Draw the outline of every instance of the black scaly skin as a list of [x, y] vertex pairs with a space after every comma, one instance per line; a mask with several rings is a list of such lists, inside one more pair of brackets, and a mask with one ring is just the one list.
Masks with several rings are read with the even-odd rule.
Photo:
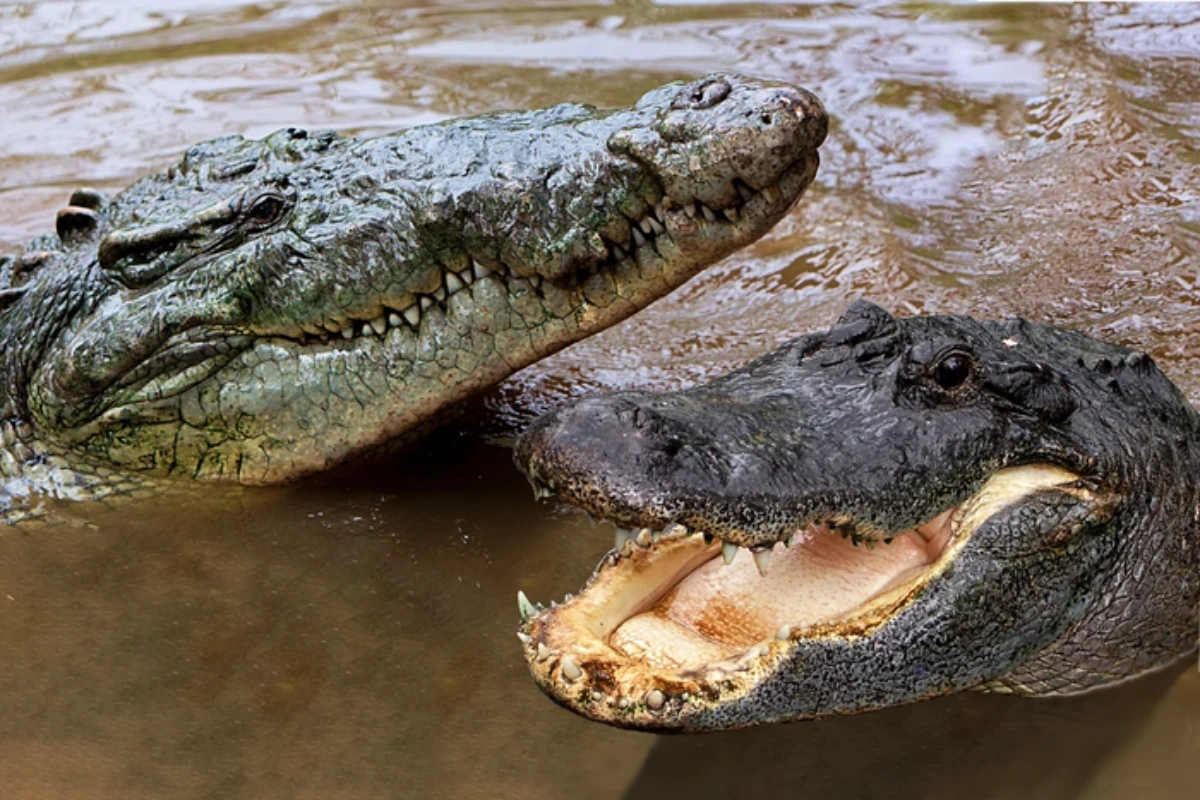
[[[967, 500], [990, 473], [1016, 465], [1052, 464], [1074, 472], [1095, 501], [1086, 504], [1062, 492], [1040, 492], [993, 516], [972, 534], [948, 570], [870, 636], [803, 640], [748, 690], [711, 704], [666, 703], [659, 713], [605, 721], [649, 728], [703, 730], [874, 709], [972, 687], [1035, 695], [1071, 693], [1110, 684], [1169, 664], [1196, 650], [1200, 596], [1200, 426], [1196, 412], [1147, 355], [1061, 329], [1020, 319], [987, 323], [960, 316], [897, 318], [860, 300], [828, 332], [800, 337], [739, 370], [688, 390], [662, 394], [627, 392], [578, 400], [539, 419], [517, 442], [517, 462], [537, 487], [625, 527], [661, 528], [675, 522], [747, 547], [771, 544], [812, 520], [849, 517], [859, 536], [873, 544]], [[556, 701], [587, 714], [570, 696], [543, 682]]]

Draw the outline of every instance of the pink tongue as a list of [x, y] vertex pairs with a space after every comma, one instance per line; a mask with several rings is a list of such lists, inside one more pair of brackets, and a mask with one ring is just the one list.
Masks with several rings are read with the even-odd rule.
[[652, 608], [625, 621], [611, 637], [615, 648], [655, 661], [687, 666], [704, 663], [774, 637], [782, 626], [798, 627], [844, 617], [906, 574], [930, 564], [924, 540], [912, 533], [904, 534], [888, 545], [881, 544], [870, 550], [826, 531], [811, 529], [798, 537], [790, 550], [777, 545], [773, 551], [767, 576], [760, 576], [749, 551], [740, 550], [731, 566], [718, 557], [708, 562], [682, 580]]

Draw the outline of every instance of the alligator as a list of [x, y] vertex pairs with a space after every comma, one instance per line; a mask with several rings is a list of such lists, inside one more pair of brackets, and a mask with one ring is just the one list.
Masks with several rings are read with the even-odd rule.
[[410, 440], [436, 425], [469, 397], [538, 359], [623, 319], [733, 251], [759, 238], [787, 213], [815, 176], [828, 119], [815, 95], [793, 86], [728, 75], [712, 75], [696, 81], [663, 85], [626, 109], [603, 111], [581, 104], [447, 121], [365, 140], [288, 128], [256, 141], [232, 135], [193, 146], [177, 165], [110, 198], [87, 187], [74, 192], [51, 233], [0, 263], [0, 340], [6, 372], [0, 386], [0, 474], [10, 501], [31, 496], [84, 498], [146, 491], [147, 476], [180, 476], [257, 485], [287, 482]]
[[519, 594], [523, 649], [535, 681], [557, 703], [590, 718], [625, 727], [688, 733], [867, 711], [969, 689], [1032, 696], [1066, 695], [1096, 689], [1171, 665], [1196, 650], [1200, 599], [1200, 419], [1147, 354], [1022, 319], [985, 322], [962, 316], [896, 317], [860, 299], [826, 332], [801, 336], [738, 370], [681, 392], [626, 392], [582, 398], [541, 417], [517, 439], [516, 460], [539, 494], [551, 494], [617, 526], [616, 542], [579, 594], [544, 609]]

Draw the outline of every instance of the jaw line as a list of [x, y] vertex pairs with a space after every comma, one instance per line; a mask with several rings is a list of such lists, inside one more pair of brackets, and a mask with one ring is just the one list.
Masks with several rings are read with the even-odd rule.
[[544, 611], [524, 607], [520, 633], [529, 669], [543, 691], [560, 704], [589, 718], [624, 727], [653, 728], [681, 728], [688, 716], [734, 702], [788, 666], [790, 654], [803, 642], [834, 641], [868, 637], [899, 614], [953, 563], [979, 527], [996, 514], [1038, 492], [1058, 489], [1092, 503], [1093, 493], [1078, 486], [1078, 474], [1046, 463], [1002, 469], [990, 476], [973, 496], [941, 516], [954, 528], [943, 549], [927, 568], [885, 587], [842, 617], [777, 632], [736, 656], [699, 667], [673, 668], [650, 666], [616, 649], [610, 642], [613, 632], [640, 611], [653, 606], [683, 579], [722, 554], [720, 541], [705, 546], [701, 535], [681, 529], [664, 533], [647, 548], [626, 543], [624, 556], [615, 550], [607, 554], [580, 594]]

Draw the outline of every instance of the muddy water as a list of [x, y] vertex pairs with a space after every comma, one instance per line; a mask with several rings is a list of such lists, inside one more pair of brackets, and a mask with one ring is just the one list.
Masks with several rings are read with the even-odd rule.
[[730, 797], [738, 796], [1115, 798], [1192, 797], [1200, 775], [1200, 677], [1194, 665], [1102, 694], [1041, 703], [972, 694], [866, 716], [697, 738], [660, 738], [600, 728], [554, 708], [527, 680], [514, 636], [516, 587], [544, 600], [575, 588], [605, 548], [609, 534], [564, 511], [535, 503], [504, 452], [478, 435], [509, 431], [563, 396], [606, 386], [678, 386], [726, 369], [799, 332], [829, 324], [850, 299], [864, 294], [896, 312], [1023, 313], [1147, 349], [1200, 402], [1200, 180], [1200, 6], [1103, 7], [665, 2], [248, 3], [231, 0], [136, 0], [118, 3], [42, 2], [0, 5], [0, 253], [47, 229], [72, 188], [83, 183], [113, 190], [172, 162], [187, 143], [232, 132], [256, 136], [288, 124], [367, 134], [468, 113], [573, 100], [622, 105], [660, 82], [724, 68], [792, 80], [817, 90], [836, 118], [816, 188], [774, 234], [628, 323], [528, 370], [478, 404], [466, 420], [392, 463], [302, 487], [121, 507], [67, 507], [77, 523], [0, 533], [0, 796], [5, 798]]

